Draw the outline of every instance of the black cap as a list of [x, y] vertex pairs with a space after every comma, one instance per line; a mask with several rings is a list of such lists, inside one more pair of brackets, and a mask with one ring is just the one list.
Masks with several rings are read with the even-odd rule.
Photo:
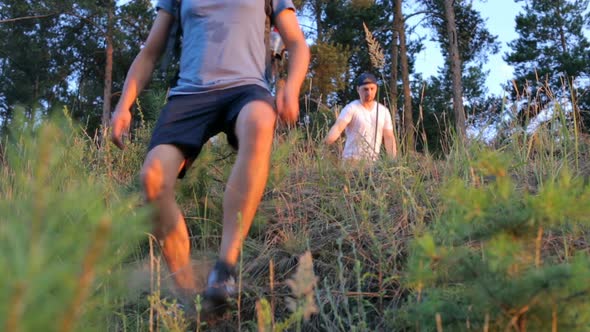
[[362, 73], [357, 79], [357, 87], [360, 86], [371, 83], [376, 84], [377, 84], [377, 79], [373, 74], [369, 73]]

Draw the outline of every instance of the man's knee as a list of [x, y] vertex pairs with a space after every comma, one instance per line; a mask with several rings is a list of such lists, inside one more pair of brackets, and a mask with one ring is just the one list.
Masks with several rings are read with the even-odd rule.
[[258, 101], [248, 104], [241, 114], [244, 118], [239, 121], [238, 124], [241, 128], [237, 128], [238, 136], [245, 136], [239, 139], [252, 139], [258, 137], [265, 137], [271, 135], [273, 135], [277, 116], [273, 108], [265, 102]]
[[254, 116], [251, 122], [249, 130], [255, 134], [266, 135], [273, 134], [276, 122], [276, 116], [273, 110], [270, 112], [265, 112], [258, 116]]
[[153, 201], [164, 198], [167, 195], [173, 195], [173, 184], [166, 180], [167, 177], [165, 176], [164, 171], [160, 162], [158, 159], [153, 159], [152, 161], [144, 165], [140, 173], [140, 177], [146, 198], [149, 201]]

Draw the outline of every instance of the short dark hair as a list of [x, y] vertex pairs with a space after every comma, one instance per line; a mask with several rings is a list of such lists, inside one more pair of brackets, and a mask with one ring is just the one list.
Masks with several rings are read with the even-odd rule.
[[377, 78], [373, 74], [366, 72], [365, 72], [358, 77], [356, 83], [357, 87], [359, 87], [363, 85], [372, 83], [377, 85]]

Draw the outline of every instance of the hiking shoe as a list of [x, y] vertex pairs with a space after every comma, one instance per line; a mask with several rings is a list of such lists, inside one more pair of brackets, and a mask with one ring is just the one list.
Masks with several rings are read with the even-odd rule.
[[217, 261], [209, 275], [207, 283], [207, 287], [204, 293], [204, 299], [207, 301], [211, 311], [218, 312], [223, 311], [227, 306], [230, 300], [236, 297], [237, 293], [236, 277], [235, 268], [222, 261]]

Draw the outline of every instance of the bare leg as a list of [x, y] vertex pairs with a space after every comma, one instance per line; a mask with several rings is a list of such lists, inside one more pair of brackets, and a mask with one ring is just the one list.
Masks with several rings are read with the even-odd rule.
[[190, 260], [190, 243], [186, 224], [182, 214], [175, 200], [174, 188], [179, 170], [183, 165], [184, 157], [178, 149], [171, 145], [158, 145], [149, 152], [141, 171], [141, 178], [147, 200], [155, 205], [156, 211], [154, 218], [154, 234], [160, 243], [163, 255], [177, 287], [183, 292], [193, 292], [195, 287]]
[[276, 119], [276, 114], [272, 107], [263, 101], [253, 101], [245, 106], [241, 111], [238, 117], [235, 130], [239, 143], [239, 148], [236, 162], [229, 177], [223, 200], [223, 229], [220, 253], [220, 259], [230, 265], [235, 265], [238, 258], [243, 240], [247, 235], [265, 188], [269, 170], [269, 163]]

